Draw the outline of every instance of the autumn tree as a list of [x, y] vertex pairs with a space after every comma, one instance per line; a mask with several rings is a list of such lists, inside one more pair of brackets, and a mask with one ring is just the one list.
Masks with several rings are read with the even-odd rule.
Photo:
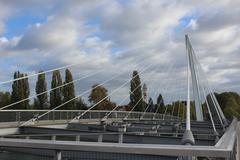
[[112, 110], [116, 105], [115, 103], [111, 102], [108, 96], [108, 90], [104, 87], [100, 85], [96, 84], [92, 86], [92, 90], [89, 96], [89, 102], [93, 104], [91, 105], [96, 105], [95, 109], [104, 110]]

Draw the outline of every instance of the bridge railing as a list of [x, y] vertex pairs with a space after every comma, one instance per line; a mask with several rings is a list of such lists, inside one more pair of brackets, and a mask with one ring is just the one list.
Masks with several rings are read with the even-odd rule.
[[[50, 110], [1, 110], [0, 113], [0, 123], [9, 122], [16, 122], [20, 124], [31, 119], [49, 111]], [[40, 121], [69, 121], [71, 120], [78, 115], [79, 115], [85, 111], [86, 110], [54, 110], [37, 120]], [[110, 111], [106, 110], [91, 110], [82, 116], [82, 119], [96, 119], [100, 120], [106, 116]], [[122, 119], [130, 112], [126, 111], [114, 111], [107, 117], [110, 119]], [[128, 117], [128, 119], [138, 119], [142, 116], [143, 112], [131, 112], [131, 113]], [[162, 119], [163, 117], [166, 119], [178, 119], [178, 117], [168, 115], [164, 116], [161, 114], [156, 114], [154, 119]], [[145, 119], [152, 119], [154, 115], [154, 113], [148, 112], [146, 112], [143, 117]]]
[[119, 139], [118, 143], [114, 143], [104, 142], [101, 141], [102, 137], [98, 135], [98, 142], [79, 142], [79, 140], [74, 142], [72, 141], [60, 141], [53, 138], [52, 141], [46, 140], [27, 139], [5, 138], [0, 138], [0, 145], [2, 150], [18, 151], [22, 153], [31, 154], [43, 155], [47, 157], [55, 157], [55, 159], [61, 160], [65, 158], [73, 158], [73, 153], [76, 159], [85, 155], [84, 159], [101, 159], [101, 155], [105, 156], [103, 159], [107, 156], [111, 157], [107, 159], [117, 160], [122, 159], [178, 159], [186, 160], [186, 156], [188, 160], [193, 160], [199, 157], [203, 159], [215, 159], [232, 160], [236, 160], [236, 148], [237, 143], [236, 138], [237, 122], [235, 119], [230, 126], [226, 131], [219, 141], [215, 146], [201, 146], [179, 145], [170, 145], [148, 144], [131, 144], [123, 143], [121, 135]]

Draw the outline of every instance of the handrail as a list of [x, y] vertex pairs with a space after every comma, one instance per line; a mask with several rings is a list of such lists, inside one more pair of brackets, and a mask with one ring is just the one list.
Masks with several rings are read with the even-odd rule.
[[[63, 151], [77, 151], [100, 152], [114, 153], [131, 154], [155, 155], [164, 156], [197, 156], [208, 157], [227, 158], [231, 159], [234, 155], [236, 146], [236, 137], [237, 121], [235, 118], [224, 134], [215, 146], [199, 146], [177, 145], [150, 144], [141, 144], [111, 143], [87, 142], [77, 141], [79, 142], [71, 141], [65, 141], [51, 140], [53, 141], [45, 140], [24, 139], [12, 138], [0, 138], [0, 147], [5, 148], [3, 147], [11, 148], [40, 149], [46, 150]], [[103, 133], [94, 133], [97, 134], [105, 134]]]
[[194, 156], [213, 157], [228, 158], [231, 151], [226, 149], [213, 146], [198, 146], [176, 145], [168, 145], [146, 144], [142, 144], [108, 143], [88, 142], [58, 141], [40, 140], [20, 139], [0, 138], [0, 146], [3, 147], [23, 148], [40, 149], [50, 150], [63, 151], [77, 151], [100, 152], [115, 153], [130, 154], [134, 154], [155, 155], [178, 156]]
[[237, 124], [238, 122], [236, 118], [235, 117], [232, 121], [232, 122], [225, 132], [221, 138], [215, 146], [218, 147], [222, 147], [232, 149], [234, 145], [236, 138], [236, 134]]
[[[45, 112], [50, 110], [0, 110], [0, 112]], [[51, 111], [54, 112], [82, 112], [87, 110], [53, 110], [55, 111]], [[87, 111], [90, 112], [108, 112], [111, 110], [89, 110], [91, 111]], [[123, 111], [117, 110], [113, 112], [114, 114], [114, 112], [121, 113], [126, 113], [130, 111]], [[134, 112], [131, 113], [139, 113], [139, 114], [143, 112], [134, 111]], [[145, 114], [155, 114], [152, 112], [148, 112]]]

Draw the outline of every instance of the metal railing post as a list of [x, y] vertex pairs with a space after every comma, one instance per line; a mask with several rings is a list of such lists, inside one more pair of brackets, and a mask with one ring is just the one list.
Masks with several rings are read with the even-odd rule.
[[123, 143], [123, 133], [120, 133], [118, 136], [118, 143]]
[[[18, 122], [18, 116], [18, 112], [15, 112], [15, 113], [16, 120], [14, 121]], [[18, 124], [19, 124], [20, 123], [18, 123]]]
[[55, 141], [56, 139], [56, 135], [53, 135], [51, 138], [51, 140]]
[[102, 142], [103, 138], [103, 136], [104, 135], [100, 134], [98, 136], [98, 142]]
[[47, 116], [47, 119], [49, 122], [50, 118], [50, 112]]
[[80, 135], [76, 135], [76, 141], [80, 141]]
[[62, 160], [62, 154], [60, 150], [55, 150], [55, 158], [53, 159], [58, 160]]
[[51, 120], [55, 121], [55, 111], [51, 112], [53, 113], [53, 119]]
[[18, 124], [19, 126], [20, 124], [20, 112], [16, 112], [16, 121]]

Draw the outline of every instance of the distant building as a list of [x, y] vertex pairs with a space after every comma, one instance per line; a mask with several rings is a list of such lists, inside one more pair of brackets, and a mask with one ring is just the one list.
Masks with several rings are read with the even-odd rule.
[[147, 85], [144, 83], [142, 88], [143, 96], [145, 103], [149, 102], [147, 100]]

